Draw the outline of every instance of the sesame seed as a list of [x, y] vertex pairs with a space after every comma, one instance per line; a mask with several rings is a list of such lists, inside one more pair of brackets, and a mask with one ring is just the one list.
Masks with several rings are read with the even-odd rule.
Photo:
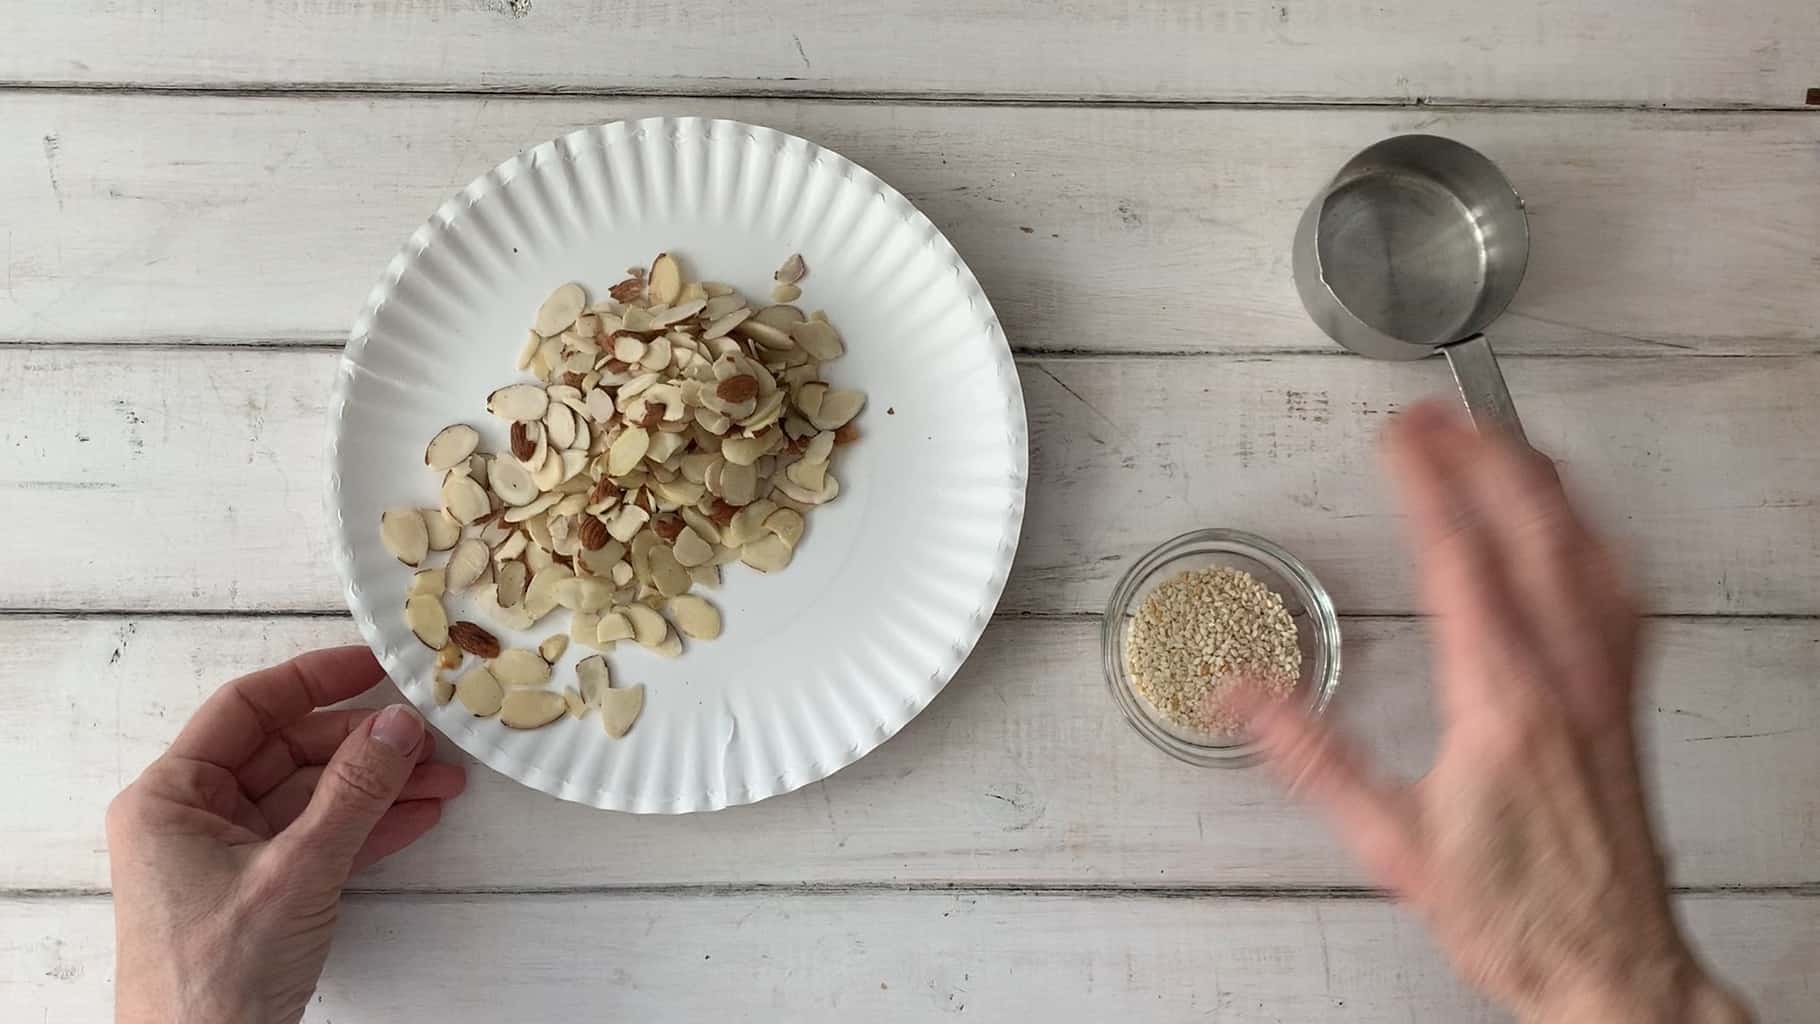
[[1216, 736], [1230, 736], [1242, 731], [1244, 723], [1227, 708], [1227, 699], [1236, 686], [1246, 684], [1277, 700], [1292, 692], [1300, 678], [1302, 657], [1294, 622], [1281, 597], [1249, 573], [1227, 566], [1181, 572], [1148, 593], [1128, 627], [1124, 658], [1136, 692], [1160, 714], [1179, 727]]

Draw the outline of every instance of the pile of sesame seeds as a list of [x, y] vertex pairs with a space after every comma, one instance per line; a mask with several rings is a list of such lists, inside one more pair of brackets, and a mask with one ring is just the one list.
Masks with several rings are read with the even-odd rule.
[[1302, 658], [1294, 623], [1280, 596], [1251, 574], [1227, 566], [1181, 572], [1148, 593], [1128, 626], [1125, 648], [1126, 665], [1135, 691], [1163, 716], [1179, 727], [1221, 737], [1242, 732], [1243, 722], [1228, 709], [1226, 698], [1236, 686], [1246, 685], [1276, 699], [1287, 696], [1299, 681]]

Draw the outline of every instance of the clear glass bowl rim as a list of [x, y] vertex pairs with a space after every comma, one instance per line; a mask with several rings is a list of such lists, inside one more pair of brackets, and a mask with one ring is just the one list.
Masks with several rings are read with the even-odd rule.
[[1116, 584], [1103, 617], [1101, 635], [1104, 674], [1111, 696], [1132, 728], [1159, 749], [1184, 762], [1205, 767], [1246, 767], [1261, 760], [1260, 748], [1251, 741], [1225, 745], [1198, 744], [1166, 731], [1144, 712], [1139, 697], [1127, 681], [1122, 654], [1124, 621], [1139, 588], [1156, 572], [1181, 559], [1204, 554], [1234, 554], [1250, 559], [1272, 569], [1280, 580], [1288, 583], [1305, 609], [1316, 647], [1326, 655], [1319, 677], [1313, 679], [1306, 712], [1318, 716], [1324, 713], [1338, 685], [1341, 661], [1341, 635], [1337, 615], [1328, 592], [1305, 565], [1285, 549], [1265, 538], [1239, 530], [1212, 528], [1186, 532], [1161, 543], [1139, 558]]

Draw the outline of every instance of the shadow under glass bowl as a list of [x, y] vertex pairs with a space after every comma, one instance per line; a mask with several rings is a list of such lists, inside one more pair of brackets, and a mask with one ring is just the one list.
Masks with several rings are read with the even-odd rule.
[[1234, 530], [1206, 529], [1183, 534], [1161, 544], [1140, 558], [1117, 584], [1102, 622], [1102, 650], [1106, 680], [1113, 699], [1130, 725], [1151, 744], [1182, 761], [1201, 766], [1240, 767], [1258, 762], [1260, 750], [1246, 735], [1222, 736], [1185, 728], [1168, 720], [1135, 691], [1127, 667], [1125, 648], [1129, 623], [1147, 596], [1160, 584], [1185, 571], [1222, 567], [1244, 570], [1281, 597], [1295, 624], [1302, 661], [1301, 675], [1289, 699], [1301, 702], [1310, 715], [1322, 715], [1333, 695], [1339, 679], [1341, 638], [1337, 616], [1328, 593], [1310, 571], [1290, 553], [1262, 537]]

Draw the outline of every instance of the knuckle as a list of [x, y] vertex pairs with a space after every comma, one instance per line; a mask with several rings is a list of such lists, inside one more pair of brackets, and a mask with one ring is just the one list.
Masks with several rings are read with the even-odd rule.
[[332, 762], [327, 772], [337, 787], [372, 801], [390, 801], [396, 788], [391, 775], [381, 766], [370, 761], [356, 759]]

